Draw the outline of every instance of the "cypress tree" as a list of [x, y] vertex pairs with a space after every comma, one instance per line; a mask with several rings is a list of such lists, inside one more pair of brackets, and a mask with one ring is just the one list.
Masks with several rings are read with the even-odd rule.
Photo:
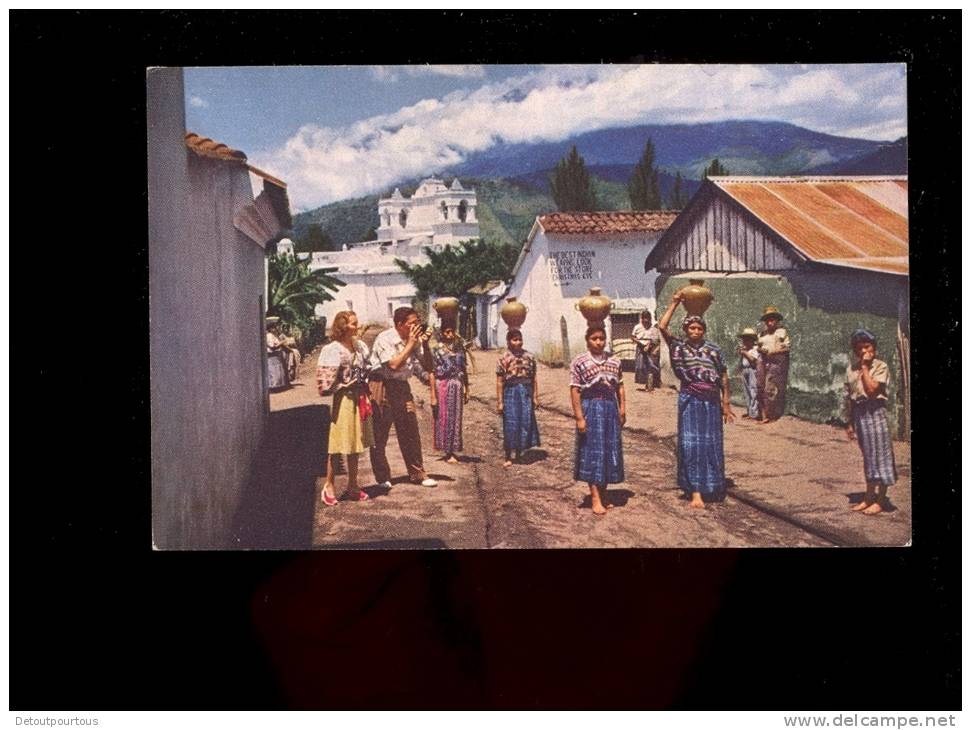
[[709, 166], [705, 168], [703, 177], [706, 179], [713, 176], [726, 176], [730, 174], [729, 170], [721, 164], [717, 158], [714, 158]]
[[576, 146], [573, 146], [568, 156], [558, 163], [551, 181], [552, 195], [559, 211], [589, 211], [596, 210], [597, 205], [589, 174], [586, 170], [584, 160], [578, 153]]
[[675, 210], [681, 210], [685, 208], [688, 202], [687, 197], [683, 190], [683, 181], [679, 171], [677, 171], [670, 198], [670, 209]]
[[659, 210], [662, 206], [661, 193], [657, 170], [655, 166], [655, 149], [652, 141], [649, 137], [639, 163], [636, 165], [628, 184], [628, 193], [632, 210]]

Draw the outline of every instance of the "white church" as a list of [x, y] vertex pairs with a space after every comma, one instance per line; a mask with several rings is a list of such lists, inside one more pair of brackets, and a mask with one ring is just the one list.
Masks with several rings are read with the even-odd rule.
[[334, 293], [334, 300], [318, 304], [315, 313], [331, 322], [336, 313], [343, 310], [355, 310], [360, 322], [391, 326], [394, 308], [411, 305], [415, 293], [413, 285], [394, 262], [397, 257], [411, 264], [424, 264], [429, 261], [424, 252], [425, 247], [438, 251], [466, 240], [478, 238], [480, 234], [476, 213], [477, 201], [475, 191], [463, 188], [457, 178], [447, 187], [442, 179], [429, 178], [422, 181], [411, 198], [405, 198], [397, 187], [390, 198], [379, 199], [377, 240], [346, 244], [340, 252], [314, 252], [311, 256], [310, 269], [337, 267], [333, 275], [347, 284]]

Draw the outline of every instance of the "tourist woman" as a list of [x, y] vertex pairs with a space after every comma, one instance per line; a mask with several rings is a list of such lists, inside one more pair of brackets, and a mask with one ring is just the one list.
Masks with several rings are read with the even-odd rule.
[[578, 355], [571, 363], [570, 394], [576, 425], [576, 439], [574, 479], [587, 482], [590, 491], [593, 513], [603, 515], [611, 507], [606, 492], [607, 484], [624, 482], [624, 471], [622, 445], [622, 427], [626, 420], [626, 406], [620, 359], [605, 354], [606, 332], [603, 326], [595, 325], [588, 328], [585, 337], [589, 352]]
[[429, 374], [430, 400], [434, 417], [434, 446], [436, 450], [444, 452], [446, 462], [458, 463], [455, 453], [462, 451], [462, 430], [463, 406], [468, 402], [469, 392], [465, 349], [457, 334], [454, 320], [445, 320], [441, 323], [439, 340], [431, 349], [433, 369]]
[[524, 450], [541, 445], [535, 411], [538, 405], [537, 366], [534, 356], [523, 348], [523, 338], [520, 329], [510, 329], [506, 335], [507, 349], [501, 354], [496, 369], [497, 409], [503, 419], [503, 442], [505, 454], [504, 467], [511, 467], [513, 454], [518, 462]]
[[366, 501], [370, 496], [357, 485], [358, 455], [374, 445], [371, 405], [368, 393], [369, 355], [367, 346], [358, 337], [358, 319], [353, 311], [340, 311], [334, 318], [331, 330], [331, 342], [323, 348], [318, 359], [317, 376], [318, 392], [323, 396], [334, 394], [328, 442], [328, 453], [325, 484], [320, 498], [328, 507], [337, 504], [334, 480], [335, 466], [341, 455], [346, 455], [348, 478], [347, 496], [360, 501]]
[[857, 329], [850, 339], [853, 356], [846, 373], [846, 402], [848, 419], [847, 436], [857, 440], [863, 456], [866, 491], [863, 500], [851, 508], [866, 515], [875, 515], [885, 510], [888, 487], [896, 482], [896, 469], [886, 412], [887, 391], [889, 380], [889, 369], [886, 362], [876, 358], [876, 337], [866, 329]]
[[723, 439], [723, 424], [735, 420], [729, 401], [729, 378], [721, 350], [713, 343], [705, 339], [706, 325], [701, 316], [689, 316], [682, 323], [685, 339], [673, 337], [668, 328], [674, 312], [684, 295], [678, 290], [658, 324], [661, 334], [669, 348], [672, 367], [681, 384], [678, 399], [678, 421], [677, 444], [678, 484], [690, 499], [690, 506], [701, 509], [705, 507], [704, 497], [718, 499], [724, 497], [725, 479]]
[[786, 329], [781, 326], [783, 318], [776, 307], [768, 306], [760, 320], [764, 323], [764, 330], [758, 341], [758, 348], [760, 355], [757, 371], [757, 376], [762, 416], [760, 423], [768, 423], [781, 417], [785, 409], [785, 400], [790, 352], [790, 339]]

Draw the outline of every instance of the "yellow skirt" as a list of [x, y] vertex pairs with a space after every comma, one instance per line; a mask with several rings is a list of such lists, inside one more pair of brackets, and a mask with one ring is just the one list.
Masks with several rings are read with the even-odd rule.
[[360, 454], [374, 445], [372, 417], [369, 415], [363, 422], [360, 418], [356, 397], [347, 391], [340, 391], [334, 398], [328, 443], [328, 454]]

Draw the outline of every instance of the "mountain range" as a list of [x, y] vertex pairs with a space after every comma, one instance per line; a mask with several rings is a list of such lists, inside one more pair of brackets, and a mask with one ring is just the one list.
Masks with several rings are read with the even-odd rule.
[[[682, 173], [684, 192], [690, 197], [700, 186], [704, 168], [716, 157], [732, 174], [746, 175], [883, 174], [907, 174], [907, 137], [892, 143], [827, 135], [787, 123], [746, 120], [703, 124], [653, 125], [596, 130], [557, 143], [507, 144], [500, 141], [486, 151], [470, 154], [461, 164], [423, 176], [459, 177], [463, 185], [477, 190], [479, 226], [484, 238], [522, 244], [536, 215], [556, 209], [550, 194], [550, 179], [558, 162], [576, 145], [591, 175], [601, 210], [628, 209], [626, 185], [648, 139], [653, 140], [663, 199], [668, 201], [676, 172]], [[369, 196], [330, 204], [294, 216], [294, 234], [298, 241], [312, 224], [319, 225], [336, 246], [365, 239], [370, 229], [377, 225], [377, 201], [398, 186], [406, 196], [413, 192], [420, 180], [405, 180]]]

